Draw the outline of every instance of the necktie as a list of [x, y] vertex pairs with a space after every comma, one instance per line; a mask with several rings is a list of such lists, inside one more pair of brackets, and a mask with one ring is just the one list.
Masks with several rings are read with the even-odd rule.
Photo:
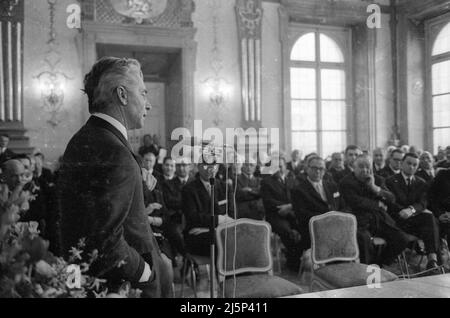
[[322, 184], [316, 183], [315, 184], [315, 188], [317, 192], [318, 192], [321, 197], [323, 201], [327, 202], [327, 199], [324, 191], [323, 186], [320, 185]]
[[210, 197], [211, 197], [211, 185], [209, 183], [205, 183], [206, 189]]

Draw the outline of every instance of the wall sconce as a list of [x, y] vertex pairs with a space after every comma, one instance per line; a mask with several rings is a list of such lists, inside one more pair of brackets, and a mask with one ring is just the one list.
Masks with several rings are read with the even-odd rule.
[[231, 85], [224, 79], [220, 77], [212, 77], [214, 78], [209, 78], [204, 81], [206, 98], [209, 98], [210, 106], [214, 109], [220, 110], [224, 108], [225, 104], [228, 99], [231, 92]]
[[47, 121], [54, 127], [59, 124], [58, 115], [62, 107], [64, 100], [64, 95], [66, 84], [66, 80], [70, 78], [61, 72], [55, 72], [52, 70], [50, 71], [45, 71], [36, 76], [39, 82], [39, 88], [44, 109], [50, 114], [50, 119]]

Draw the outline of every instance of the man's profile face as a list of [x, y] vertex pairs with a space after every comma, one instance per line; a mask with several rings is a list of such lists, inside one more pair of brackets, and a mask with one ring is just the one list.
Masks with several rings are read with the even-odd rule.
[[148, 170], [149, 170], [153, 169], [156, 162], [156, 158], [154, 154], [152, 153], [148, 153], [143, 156], [143, 167]]
[[8, 146], [9, 142], [9, 138], [5, 136], [0, 136], [0, 148], [6, 148]]
[[174, 175], [175, 169], [175, 164], [174, 160], [170, 159], [167, 159], [164, 163], [162, 169], [163, 167], [163, 172], [165, 176], [169, 176], [170, 177]]
[[318, 182], [322, 180], [325, 173], [325, 162], [322, 160], [318, 159], [315, 159], [311, 160], [306, 170], [308, 176], [310, 180], [314, 182]]
[[349, 149], [346, 153], [346, 163], [351, 167], [353, 167], [354, 162], [356, 159], [361, 153], [361, 151], [357, 149]]
[[363, 182], [365, 182], [369, 179], [372, 174], [372, 170], [371, 165], [369, 160], [365, 159], [358, 159], [354, 164], [354, 172], [357, 179]]
[[400, 170], [402, 165], [402, 162], [404, 154], [402, 153], [396, 152], [391, 155], [390, 164], [392, 169], [396, 170]]
[[128, 74], [128, 78], [126, 86], [127, 94], [127, 104], [125, 108], [125, 123], [127, 130], [135, 129], [139, 129], [144, 126], [145, 118], [147, 115], [147, 110], [150, 110], [150, 104], [147, 99], [147, 90], [143, 81], [141, 70], [137, 66], [131, 65]]
[[402, 163], [402, 170], [405, 175], [410, 176], [414, 175], [419, 165], [419, 159], [418, 159], [408, 156]]
[[373, 153], [373, 159], [375, 164], [379, 166], [381, 166], [383, 163], [384, 159], [383, 152], [382, 153], [381, 149], [376, 149]]

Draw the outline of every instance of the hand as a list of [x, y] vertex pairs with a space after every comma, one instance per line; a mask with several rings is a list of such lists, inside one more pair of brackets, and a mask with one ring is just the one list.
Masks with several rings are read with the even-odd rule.
[[278, 209], [278, 213], [282, 216], [287, 216], [289, 214], [293, 214], [292, 205], [293, 204], [284, 204], [286, 205], [281, 205], [277, 207]]
[[375, 182], [375, 178], [373, 174], [370, 174], [367, 178], [366, 183], [369, 188], [374, 192], [377, 193], [382, 189], [376, 185]]
[[147, 215], [151, 215], [155, 210], [158, 210], [162, 208], [162, 205], [158, 203], [151, 203], [147, 208], [146, 210], [147, 214]]
[[162, 218], [158, 217], [153, 217], [149, 216], [148, 218], [150, 225], [157, 226], [155, 227], [159, 227], [161, 226], [163, 222]]
[[247, 192], [252, 192], [253, 191], [250, 187], [246, 187], [242, 189], [242, 191]]
[[408, 208], [404, 209], [399, 212], [400, 217], [405, 220], [411, 217], [413, 214], [412, 210]]
[[384, 202], [380, 201], [378, 201], [378, 206], [384, 210], [385, 211], [387, 211], [388, 207], [387, 206]]
[[290, 238], [295, 242], [300, 242], [301, 238], [301, 234], [297, 231], [298, 230], [292, 229], [289, 234]]

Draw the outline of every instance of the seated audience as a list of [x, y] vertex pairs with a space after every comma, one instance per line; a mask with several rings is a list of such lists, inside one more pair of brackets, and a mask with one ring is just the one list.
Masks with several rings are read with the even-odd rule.
[[386, 180], [386, 187], [395, 195], [396, 201], [389, 204], [389, 212], [400, 228], [407, 233], [414, 235], [423, 240], [428, 257], [428, 263], [427, 268], [438, 267], [437, 260], [437, 252], [439, 248], [439, 230], [433, 214], [427, 210], [427, 183], [422, 179], [414, 175], [419, 165], [419, 157], [414, 153], [407, 153], [402, 160], [401, 173], [393, 176]]
[[379, 170], [378, 175], [386, 179], [392, 176], [400, 173], [401, 169], [402, 161], [404, 156], [404, 152], [400, 149], [396, 149], [391, 152], [389, 159], [389, 162], [383, 169]]
[[345, 159], [344, 170], [335, 174], [333, 177], [335, 182], [339, 184], [342, 179], [347, 175], [352, 173], [354, 168], [353, 169], [354, 162], [358, 156], [362, 154], [362, 150], [358, 147], [354, 145], [349, 145], [345, 150]]
[[376, 148], [373, 152], [373, 172], [376, 174], [378, 174], [380, 170], [381, 170], [385, 167], [385, 163], [384, 152], [382, 148]]
[[152, 176], [156, 178], [156, 180], [160, 180], [164, 179], [161, 173], [157, 172], [154, 168], [156, 164], [156, 156], [151, 151], [147, 150], [146, 149], [143, 153], [142, 160], [142, 173], [143, 179], [145, 184], [150, 188], [153, 181], [153, 180]]
[[420, 155], [419, 160], [419, 168], [416, 173], [416, 177], [417, 176], [421, 178], [427, 182], [427, 184], [431, 184], [435, 176], [434, 163], [434, 159], [430, 152], [426, 151], [425, 151]]
[[437, 163], [437, 168], [441, 168], [448, 169], [450, 168], [450, 146], [448, 146], [445, 150], [445, 152], [446, 158]]
[[313, 217], [331, 211], [344, 211], [345, 207], [344, 202], [339, 192], [337, 185], [331, 180], [327, 180], [323, 178], [326, 172], [324, 159], [318, 157], [310, 157], [306, 163], [306, 176], [302, 175], [297, 177], [296, 181], [291, 193], [293, 209], [297, 217], [302, 239], [301, 245], [303, 250], [309, 249], [311, 244], [310, 240], [309, 225], [309, 220]]
[[254, 176], [256, 168], [256, 162], [247, 162], [242, 165], [241, 172], [237, 178], [236, 201], [237, 208], [236, 211], [238, 218], [248, 218], [258, 220], [264, 220], [264, 209], [261, 197], [260, 189], [261, 187], [261, 178]]
[[440, 226], [441, 232], [441, 236], [447, 239], [447, 242], [450, 243], [450, 176], [450, 169], [443, 169], [437, 173], [436, 177], [431, 184], [428, 192], [429, 200], [429, 205], [436, 218], [438, 218]]
[[[369, 157], [359, 156], [354, 163], [354, 171], [346, 176], [339, 185], [340, 192], [351, 211], [356, 217], [358, 222], [358, 232], [362, 234], [358, 238], [358, 244], [362, 250], [361, 252], [367, 264], [374, 262], [380, 265], [385, 264], [390, 264], [395, 258], [399, 254], [406, 248], [409, 242], [407, 234], [397, 227], [395, 222], [387, 212], [389, 204], [395, 202], [395, 197], [385, 186], [383, 178], [373, 174], [372, 163]], [[382, 238], [387, 242], [387, 246], [382, 250], [381, 259], [377, 259], [374, 254], [374, 248], [372, 241], [373, 237], [378, 237]], [[368, 236], [372, 239], [367, 240]]]
[[291, 193], [295, 180], [293, 174], [289, 172], [286, 166], [286, 161], [284, 157], [280, 157], [277, 161], [279, 166], [278, 171], [262, 180], [261, 191], [267, 221], [271, 224], [273, 232], [277, 233], [280, 237], [282, 242], [285, 247], [287, 266], [290, 270], [299, 271], [300, 259], [302, 251], [300, 246], [301, 238], [300, 231], [295, 214], [292, 208]]
[[203, 162], [198, 165], [198, 174], [193, 181], [186, 185], [182, 190], [183, 213], [186, 219], [186, 226], [184, 232], [186, 250], [190, 253], [197, 255], [206, 256], [210, 256], [210, 235], [209, 233], [211, 221], [211, 194], [212, 188], [210, 182], [214, 182], [214, 218], [215, 226], [222, 223], [231, 221], [234, 219], [228, 215], [234, 215], [233, 207], [232, 191], [228, 191], [228, 199], [226, 195], [226, 183], [216, 178], [218, 168], [218, 164], [207, 164]]
[[303, 167], [304, 169], [302, 162], [302, 154], [300, 150], [295, 149], [292, 153], [291, 156], [291, 162], [287, 163], [287, 169], [293, 173], [296, 176], [303, 172]]
[[182, 206], [183, 208], [182, 191], [183, 187], [193, 180], [190, 176], [191, 165], [188, 160], [181, 158], [176, 165], [175, 177], [170, 180], [163, 182], [162, 186], [165, 203], [168, 212], [167, 221], [164, 227], [164, 231], [167, 238], [174, 251], [184, 256], [186, 252], [183, 235], [184, 224]]
[[175, 161], [170, 157], [165, 157], [163, 161], [162, 170], [163, 174], [162, 175], [161, 182], [164, 181], [168, 181], [172, 180], [175, 176]]

